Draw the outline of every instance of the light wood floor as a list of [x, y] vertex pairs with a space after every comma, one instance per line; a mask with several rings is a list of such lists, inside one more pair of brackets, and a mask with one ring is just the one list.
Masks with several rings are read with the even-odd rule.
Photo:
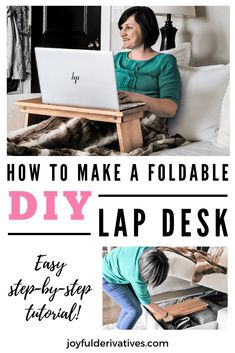
[[113, 323], [117, 322], [119, 315], [120, 312], [120, 308], [107, 294], [103, 292], [103, 325], [113, 324]]
[[[107, 294], [103, 292], [103, 325], [113, 324], [113, 323], [117, 322], [120, 312], [120, 308]], [[164, 300], [164, 296], [162, 295], [156, 295], [151, 298], [155, 301], [156, 300]], [[165, 297], [168, 299], [168, 298], [166, 295]]]

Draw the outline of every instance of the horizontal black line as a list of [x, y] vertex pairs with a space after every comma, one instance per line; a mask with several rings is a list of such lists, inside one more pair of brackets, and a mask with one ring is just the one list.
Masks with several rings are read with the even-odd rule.
[[106, 198], [112, 197], [116, 198], [123, 197], [164, 197], [204, 197], [209, 197], [207, 198], [214, 197], [228, 197], [228, 195], [226, 194], [99, 194], [98, 197], [102, 197]]
[[7, 234], [10, 236], [19, 236], [17, 235], [24, 236], [24, 235], [26, 236], [30, 235], [35, 236], [45, 236], [43, 235], [50, 236], [83, 236], [89, 236], [92, 234], [90, 233], [63, 233], [59, 232], [57, 233], [39, 232], [23, 232], [13, 233], [11, 232]]

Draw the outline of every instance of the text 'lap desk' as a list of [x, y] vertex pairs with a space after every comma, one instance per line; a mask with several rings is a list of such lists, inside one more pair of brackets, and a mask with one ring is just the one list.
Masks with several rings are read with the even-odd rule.
[[28, 123], [29, 114], [33, 114], [45, 116], [53, 116], [69, 118], [84, 118], [95, 121], [107, 122], [116, 124], [118, 137], [119, 141], [120, 151], [128, 153], [134, 149], [143, 146], [143, 141], [140, 120], [144, 116], [145, 106], [141, 106], [122, 111], [116, 111], [84, 108], [78, 107], [49, 104], [42, 103], [41, 98], [33, 98], [35, 99], [20, 100], [15, 103], [20, 107], [20, 111], [24, 113], [24, 126], [27, 127]]

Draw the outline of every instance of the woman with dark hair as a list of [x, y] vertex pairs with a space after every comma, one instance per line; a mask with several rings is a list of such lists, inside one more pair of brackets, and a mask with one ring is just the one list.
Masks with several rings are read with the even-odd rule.
[[[175, 57], [168, 54], [155, 52], [152, 47], [158, 39], [159, 33], [158, 24], [154, 12], [148, 7], [135, 6], [128, 9], [123, 13], [118, 23], [123, 44], [124, 51], [116, 54], [114, 58], [118, 93], [120, 103], [135, 102], [145, 102], [145, 115], [141, 122], [141, 127], [143, 134], [143, 149], [136, 149], [133, 155], [148, 154], [153, 151], [168, 147], [177, 147], [185, 140], [181, 138], [169, 139], [169, 135], [163, 118], [173, 118], [177, 110], [180, 98], [181, 81]], [[38, 148], [38, 131], [45, 131], [45, 127], [40, 125], [34, 130], [27, 131], [26, 135], [22, 132], [8, 139], [8, 155], [26, 155], [30, 154], [37, 155], [42, 154], [79, 155], [84, 152], [90, 155], [112, 155], [118, 147], [118, 138], [116, 124], [106, 122], [88, 121], [81, 119], [71, 128], [70, 122], [61, 128], [56, 126], [53, 134], [50, 129], [49, 138], [40, 139], [40, 148]], [[26, 142], [30, 138], [30, 148]], [[42, 136], [47, 136], [44, 132]], [[54, 123], [57, 124], [58, 118]], [[25, 139], [25, 143], [21, 142]]]
[[173, 317], [157, 305], [152, 301], [148, 289], [148, 285], [155, 287], [160, 285], [166, 278], [168, 273], [169, 267], [168, 259], [163, 252], [156, 248], [146, 247], [118, 247], [109, 252], [104, 258], [103, 263], [103, 290], [122, 308], [117, 324], [117, 329], [132, 329], [142, 313], [141, 305], [144, 305], [155, 316], [157, 320], [162, 320], [165, 322], [173, 321]]
[[115, 55], [115, 66], [120, 103], [143, 101], [146, 105], [146, 110], [162, 118], [174, 117], [176, 113], [180, 97], [181, 82], [176, 60], [174, 56], [167, 54], [159, 53], [152, 49], [158, 38], [159, 34], [159, 30], [157, 20], [153, 11], [147, 7], [136, 6], [127, 9], [122, 15], [119, 20], [118, 25], [123, 43], [123, 49], [127, 49], [128, 51], [121, 52]]

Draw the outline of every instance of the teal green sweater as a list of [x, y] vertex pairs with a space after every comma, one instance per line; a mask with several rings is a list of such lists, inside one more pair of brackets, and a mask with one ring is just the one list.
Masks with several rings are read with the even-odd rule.
[[116, 54], [114, 58], [117, 84], [118, 90], [125, 90], [143, 94], [155, 98], [166, 98], [172, 100], [178, 105], [180, 99], [181, 83], [180, 75], [175, 57], [169, 54], [160, 53], [154, 57], [148, 60], [132, 60], [128, 58], [128, 52], [121, 52]]
[[143, 251], [149, 249], [149, 247], [119, 247], [114, 249], [105, 256], [103, 262], [103, 276], [107, 282], [111, 283], [120, 284], [131, 284], [138, 298], [142, 304], [148, 304], [151, 302], [149, 293], [147, 287], [147, 285], [144, 281], [139, 271], [138, 261]]

